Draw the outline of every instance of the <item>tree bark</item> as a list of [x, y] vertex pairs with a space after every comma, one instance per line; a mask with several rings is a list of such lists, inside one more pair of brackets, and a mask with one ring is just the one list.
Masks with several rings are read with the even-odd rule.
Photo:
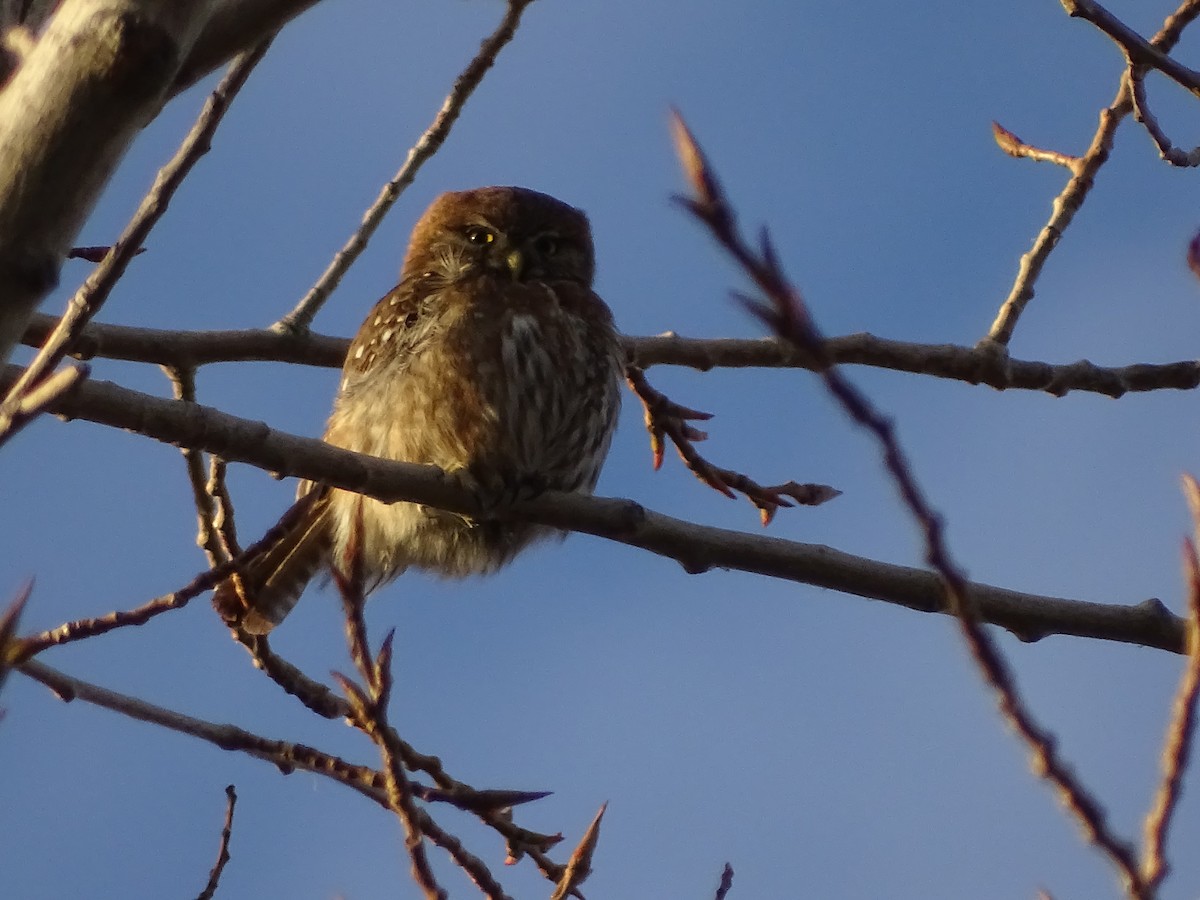
[[64, 256], [136, 133], [157, 114], [213, 7], [212, 0], [64, 0], [35, 41], [29, 33], [16, 52], [15, 70], [0, 94], [0, 360], [7, 359], [37, 304], [56, 286]]

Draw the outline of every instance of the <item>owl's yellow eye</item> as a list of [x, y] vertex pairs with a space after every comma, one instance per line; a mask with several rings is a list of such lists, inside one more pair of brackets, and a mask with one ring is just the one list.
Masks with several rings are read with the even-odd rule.
[[491, 231], [480, 226], [474, 226], [467, 229], [466, 234], [467, 240], [471, 243], [477, 245], [484, 245], [489, 244], [495, 241], [495, 234]]

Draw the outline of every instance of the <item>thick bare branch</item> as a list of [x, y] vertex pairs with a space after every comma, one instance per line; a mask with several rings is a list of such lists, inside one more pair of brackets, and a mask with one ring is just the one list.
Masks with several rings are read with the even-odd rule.
[[34, 308], [57, 283], [60, 267], [78, 231], [134, 135], [155, 115], [209, 11], [208, 0], [178, 0], [169, 4], [148, 0], [64, 0], [0, 93], [0, 359], [7, 359]]
[[1192, 93], [1200, 97], [1200, 74], [1176, 61], [1160, 48], [1154, 40], [1149, 42], [1094, 0], [1062, 0], [1063, 7], [1071, 17], [1078, 17], [1090, 22], [1116, 43], [1133, 64], [1157, 69]]
[[212, 138], [230, 104], [269, 47], [268, 39], [239, 58], [231, 65], [228, 73], [209, 97], [191, 129], [172, 158], [159, 170], [155, 181], [117, 241], [69, 302], [66, 310], [45, 341], [37, 355], [0, 405], [0, 442], [19, 424], [13, 414], [26, 394], [40, 385], [69, 350], [75, 338], [103, 304], [150, 232], [165, 213], [175, 193], [199, 160], [210, 148]]
[[181, 92], [237, 55], [268, 39], [294, 18], [316, 4], [319, 0], [218, 0], [191, 48], [171, 87], [172, 94]]
[[[1014, 359], [987, 349], [948, 344], [934, 345], [893, 340], [862, 333], [825, 339], [828, 355], [834, 362], [883, 368], [990, 386], [998, 390], [1016, 389], [1041, 391], [1060, 397], [1076, 390], [1118, 398], [1127, 393], [1161, 390], [1191, 390], [1200, 385], [1200, 362], [1193, 360], [1105, 368], [1085, 360], [1064, 364]], [[341, 367], [349, 340], [310, 332], [305, 335], [279, 333], [269, 329], [189, 332], [92, 323], [81, 333], [74, 355], [82, 359], [100, 357], [156, 364], [178, 368], [225, 362], [269, 361], [331, 367]], [[623, 339], [634, 364], [645, 369], [657, 365], [685, 366], [705, 371], [717, 368], [815, 368], [811, 357], [775, 339], [691, 338], [669, 333], [655, 336], [628, 336]], [[37, 347], [57, 320], [43, 314], [34, 314], [23, 342]]]
[[[550, 492], [519, 507], [519, 514], [552, 527], [589, 533], [674, 559], [694, 574], [717, 568], [735, 569], [808, 584], [900, 605], [921, 612], [945, 612], [941, 584], [932, 573], [846, 554], [836, 549], [693, 524], [648, 510], [632, 501]], [[473, 498], [435, 467], [387, 461], [336, 448], [317, 440], [290, 435], [207, 407], [161, 399], [95, 380], [59, 402], [54, 412], [129, 430], [175, 445], [187, 445], [283, 475], [302, 477], [389, 501], [406, 500], [467, 514], [478, 513]], [[973, 582], [968, 588], [983, 620], [1006, 628], [1029, 642], [1056, 633], [1139, 644], [1180, 653], [1184, 650], [1184, 622], [1155, 599], [1132, 606], [1111, 605], [1027, 594]], [[16, 376], [17, 366], [0, 370], [0, 390]]]

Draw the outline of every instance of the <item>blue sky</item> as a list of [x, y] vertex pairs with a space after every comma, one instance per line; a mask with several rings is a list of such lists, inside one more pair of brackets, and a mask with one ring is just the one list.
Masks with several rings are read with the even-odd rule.
[[[378, 594], [367, 611], [375, 638], [397, 627], [394, 723], [409, 740], [474, 785], [555, 791], [517, 815], [524, 826], [578, 838], [602, 801], [609, 803], [588, 897], [710, 898], [726, 860], [737, 870], [732, 897], [983, 897], [1118, 897], [1108, 866], [1082, 842], [999, 719], [949, 620], [737, 572], [687, 576], [675, 563], [579, 535], [531, 551], [498, 577], [452, 585], [408, 576]], [[1122, 58], [1103, 36], [1053, 3], [813, 4], [541, 0], [474, 98], [441, 154], [424, 168], [314, 327], [347, 336], [394, 279], [410, 225], [438, 192], [486, 184], [522, 184], [554, 194], [588, 211], [598, 244], [598, 286], [625, 332], [754, 337], [762, 331], [728, 296], [745, 282], [668, 197], [684, 188], [667, 135], [667, 107], [678, 106], [711, 157], [748, 227], [769, 224], [785, 264], [825, 331], [970, 345], [983, 336], [1065, 177], [1059, 168], [1005, 157], [990, 138], [993, 118], [1032, 143], [1081, 153], [1115, 91]], [[286, 30], [251, 80], [205, 158], [102, 313], [102, 321], [185, 329], [267, 326], [293, 305], [344, 241], [503, 9], [493, 0], [323, 4]], [[274, 769], [78, 703], [65, 705], [17, 677], [5, 687], [0, 742], [0, 833], [6, 884], [15, 898], [160, 897], [199, 892], [214, 855], [228, 782], [241, 797], [221, 897], [414, 897], [395, 819], [330, 781]], [[1195, 398], [1178, 392], [1112, 399], [996, 391], [886, 371], [855, 369], [849, 374], [895, 420], [922, 484], [947, 519], [950, 546], [972, 578], [1032, 592], [1124, 604], [1155, 596], [1180, 611], [1179, 541], [1190, 528], [1177, 479], [1197, 467]], [[44, 419], [3, 450], [0, 592], [37, 577], [26, 630], [133, 605], [183, 584], [203, 565], [182, 464], [175, 449], [97, 426]], [[1058, 362], [1163, 362], [1194, 357], [1200, 289], [1184, 264], [1184, 247], [1197, 227], [1195, 173], [1167, 168], [1142, 132], [1127, 121], [1092, 196], [1054, 255], [1011, 345], [1014, 356]], [[845, 492], [824, 508], [782, 511], [768, 533], [915, 566], [921, 549], [869, 442], [843, 419], [808, 372], [655, 370], [650, 379], [679, 402], [714, 412], [704, 453], [765, 481], [823, 481]], [[1135, 836], [1157, 779], [1157, 753], [1182, 660], [1157, 651], [1060, 637], [1027, 646], [1001, 635], [1026, 697], [1126, 836]], [[314, 720], [253, 670], [203, 601], [145, 626], [46, 654], [45, 661], [70, 673], [198, 716], [374, 762], [373, 747], [345, 725]], [[654, 474], [636, 401], [629, 402], [599, 491], [695, 521], [758, 532], [756, 510], [703, 488], [672, 458]], [[300, 434], [319, 436], [338, 379], [334, 371], [251, 363], [202, 369], [200, 401]], [[111, 242], [203, 102], [200, 89], [176, 99], [135, 145], [78, 242]], [[348, 667], [334, 596], [313, 589], [277, 634], [275, 649], [315, 675]], [[241, 535], [255, 537], [285, 508], [294, 486], [238, 466], [230, 474]], [[1196, 896], [1200, 805], [1186, 794], [1169, 852], [1176, 871], [1163, 897]], [[1192, 99], [1155, 77], [1150, 98], [1165, 128], [1185, 148], [1200, 141]], [[154, 368], [96, 361], [95, 377], [166, 395], [167, 380]], [[463, 815], [433, 810], [497, 871], [502, 844]], [[549, 894], [529, 864], [498, 872], [514, 897]], [[1123, 2], [1109, 8], [1148, 34], [1170, 9]], [[73, 261], [54, 311], [89, 269]], [[442, 866], [452, 897], [474, 890]]]

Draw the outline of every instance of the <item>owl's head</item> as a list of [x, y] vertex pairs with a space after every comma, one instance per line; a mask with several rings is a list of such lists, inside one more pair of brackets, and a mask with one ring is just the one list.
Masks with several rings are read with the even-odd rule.
[[588, 219], [581, 211], [545, 194], [519, 187], [501, 186], [441, 194], [430, 206], [414, 228], [402, 270], [402, 279], [430, 274], [455, 282], [488, 275], [523, 282], [566, 280], [590, 287], [594, 276], [594, 251]]

